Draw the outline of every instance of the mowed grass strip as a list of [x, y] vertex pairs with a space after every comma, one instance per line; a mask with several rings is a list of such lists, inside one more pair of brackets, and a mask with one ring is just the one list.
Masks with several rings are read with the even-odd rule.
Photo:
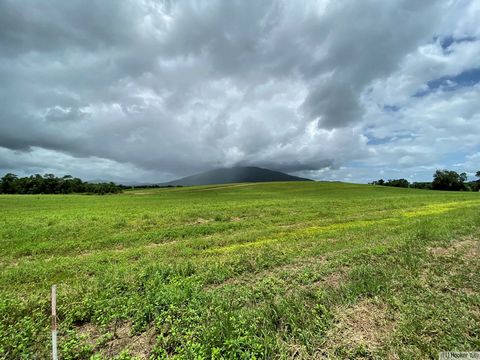
[[63, 359], [110, 358], [430, 358], [445, 350], [477, 351], [480, 347], [479, 247], [480, 221], [480, 196], [476, 193], [452, 193], [332, 183], [270, 183], [127, 191], [123, 194], [108, 196], [0, 196], [0, 267], [0, 356], [7, 358], [47, 358], [49, 354], [49, 287], [57, 283], [60, 329], [60, 351]]

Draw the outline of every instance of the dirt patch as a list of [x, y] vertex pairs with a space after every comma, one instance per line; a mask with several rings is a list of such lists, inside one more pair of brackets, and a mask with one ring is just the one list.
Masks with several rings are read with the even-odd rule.
[[328, 286], [335, 289], [339, 289], [341, 286], [346, 280], [346, 274], [343, 270], [339, 270], [331, 273], [325, 276], [320, 283]]
[[118, 355], [121, 351], [126, 350], [128, 351], [130, 355], [141, 359], [148, 359], [150, 351], [154, 344], [155, 338], [155, 333], [153, 327], [138, 335], [131, 335], [131, 325], [127, 323], [116, 329], [113, 339], [105, 344], [106, 349], [102, 351], [108, 358]]
[[453, 251], [449, 248], [437, 247], [435, 248], [430, 248], [429, 250], [432, 255], [439, 256], [445, 256], [450, 255]]
[[81, 336], [85, 343], [94, 349], [98, 346], [99, 342], [101, 342], [102, 332], [100, 328], [92, 324], [88, 323], [87, 323], [77, 327], [77, 333]]
[[85, 324], [78, 328], [77, 332], [83, 337], [85, 342], [93, 348], [95, 352], [99, 353], [108, 358], [114, 357], [118, 355], [123, 351], [127, 351], [130, 355], [140, 359], [148, 359], [151, 350], [155, 344], [155, 329], [151, 327], [141, 334], [132, 335], [132, 327], [131, 323], [125, 323], [121, 325], [103, 332], [97, 326], [90, 324]]
[[480, 241], [472, 237], [467, 238], [462, 239], [464, 240], [454, 242], [448, 247], [437, 247], [429, 249], [430, 253], [436, 256], [449, 256], [460, 253], [464, 258], [469, 260], [474, 259], [480, 257]]
[[480, 241], [476, 239], [468, 239], [463, 241], [462, 241], [457, 244], [457, 251], [461, 251], [463, 256], [467, 259], [478, 259], [480, 256]]
[[287, 224], [277, 225], [278, 228], [285, 229], [299, 228], [303, 227], [302, 224], [299, 224], [295, 223], [293, 224]]
[[377, 303], [369, 299], [364, 299], [353, 305], [346, 307], [340, 307], [334, 310], [334, 314], [335, 322], [332, 328], [327, 334], [327, 340], [324, 346], [328, 353], [333, 354], [336, 349], [341, 348], [350, 354], [360, 347], [371, 352], [385, 344], [389, 337], [393, 332], [395, 328], [395, 322], [386, 305], [381, 303]]
[[[286, 358], [298, 360], [303, 360], [312, 359], [312, 357], [308, 352], [305, 346], [306, 345], [302, 345], [295, 343], [291, 343], [293, 344], [285, 344], [284, 347], [283, 351], [287, 356]], [[314, 359], [320, 359], [320, 357], [316, 356], [315, 355]]]
[[[440, 247], [430, 248], [429, 251], [433, 256], [429, 264], [424, 268], [420, 274], [420, 278], [421, 284], [437, 292], [444, 293], [453, 293], [468, 296], [474, 296], [478, 294], [477, 288], [471, 282], [478, 266], [478, 261], [480, 258], [480, 241], [473, 236], [465, 237], [453, 242], [447, 247]], [[439, 261], [446, 261], [447, 266], [441, 271], [435, 271], [435, 264]]]
[[207, 219], [201, 218], [200, 217], [196, 219], [193, 223], [193, 224], [197, 224], [196, 225], [208, 223], [212, 221], [211, 219]]

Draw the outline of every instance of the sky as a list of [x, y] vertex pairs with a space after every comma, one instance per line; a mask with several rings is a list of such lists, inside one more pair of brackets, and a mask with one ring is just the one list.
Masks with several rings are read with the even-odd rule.
[[381, 178], [405, 178], [411, 181], [430, 181], [435, 170], [445, 168], [467, 173], [472, 181], [480, 164], [480, 0], [311, 0], [294, 1], [220, 0], [196, 1], [106, 0], [0, 0], [0, 175], [9, 172], [23, 176], [39, 173], [70, 174], [86, 180], [100, 179], [121, 182], [160, 182], [219, 167], [258, 166], [320, 180], [364, 183]]

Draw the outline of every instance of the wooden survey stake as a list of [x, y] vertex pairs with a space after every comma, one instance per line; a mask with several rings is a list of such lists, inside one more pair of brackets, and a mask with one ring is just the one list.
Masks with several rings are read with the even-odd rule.
[[51, 306], [52, 328], [52, 359], [54, 360], [58, 360], [57, 347], [57, 325], [56, 304], [56, 285], [53, 285], [51, 291]]

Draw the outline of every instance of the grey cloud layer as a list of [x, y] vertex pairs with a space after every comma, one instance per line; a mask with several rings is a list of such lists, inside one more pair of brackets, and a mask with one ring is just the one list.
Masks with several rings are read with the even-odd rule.
[[[37, 160], [39, 170], [57, 156], [54, 168], [87, 173], [89, 161], [96, 167], [92, 172], [108, 178], [116, 165], [116, 174], [124, 171], [124, 178], [133, 178], [139, 174], [158, 181], [167, 176], [183, 175], [213, 167], [240, 164], [258, 165], [286, 171], [316, 171], [324, 168], [337, 169], [352, 161], [380, 162], [377, 150], [368, 145], [368, 133], [390, 131], [378, 119], [385, 116], [371, 111], [372, 104], [391, 100], [375, 93], [375, 85], [385, 81], [385, 89], [400, 78], [398, 71], [413, 72], [418, 63], [417, 50], [438, 36], [457, 32], [469, 35], [475, 29], [474, 20], [460, 16], [472, 11], [470, 1], [454, 4], [448, 1], [311, 1], [303, 2], [271, 1], [91, 1], [5, 1], [0, 2], [0, 147], [0, 165], [5, 169], [16, 169], [11, 164]], [[78, 167], [68, 167], [76, 160]]]

